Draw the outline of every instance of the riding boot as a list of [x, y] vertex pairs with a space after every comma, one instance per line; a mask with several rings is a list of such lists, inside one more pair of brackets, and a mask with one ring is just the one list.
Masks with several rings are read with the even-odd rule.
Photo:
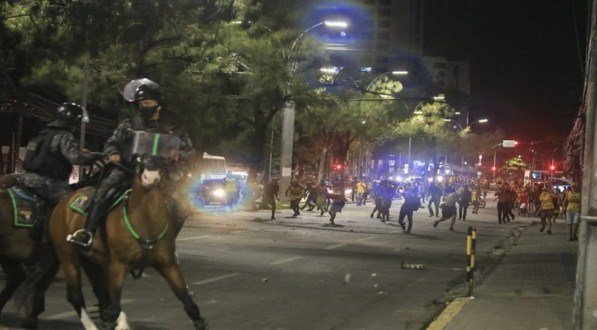
[[92, 202], [90, 208], [85, 225], [85, 229], [78, 230], [71, 235], [67, 235], [67, 241], [73, 243], [82, 247], [86, 248], [90, 247], [93, 241], [93, 237], [98, 226], [101, 220], [104, 216], [105, 210], [107, 206], [108, 198], [100, 198]]

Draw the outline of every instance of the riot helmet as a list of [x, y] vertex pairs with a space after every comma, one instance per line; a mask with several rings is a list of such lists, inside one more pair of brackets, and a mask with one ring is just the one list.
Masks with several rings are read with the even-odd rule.
[[[145, 78], [140, 79], [132, 80], [127, 84], [123, 90], [123, 98], [129, 102], [133, 102], [142, 118], [150, 118], [155, 112], [160, 110], [164, 100], [161, 87], [152, 80]], [[143, 102], [147, 100], [152, 100], [156, 102]]]
[[57, 109], [54, 121], [50, 122], [47, 126], [50, 127], [63, 128], [65, 129], [74, 128], [79, 125], [82, 119], [84, 111], [81, 105], [74, 103], [62, 103]]

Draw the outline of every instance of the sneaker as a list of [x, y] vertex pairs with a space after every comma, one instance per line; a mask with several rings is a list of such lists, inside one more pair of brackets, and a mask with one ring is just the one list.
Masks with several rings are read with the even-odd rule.
[[574, 241], [575, 240], [574, 237], [569, 237], [568, 241]]
[[550, 235], [552, 234], [551, 230], [547, 230], [546, 233]]
[[406, 230], [403, 232], [409, 234], [411, 231], [410, 230]]
[[540, 232], [543, 232], [545, 228], [545, 225], [544, 225], [540, 228]]
[[93, 236], [91, 232], [87, 230], [83, 229], [81, 229], [72, 234], [70, 234], [66, 237], [66, 241], [67, 241], [80, 246], [86, 248], [90, 247], [93, 241]]
[[370, 216], [370, 218], [373, 218], [374, 214], [372, 213]]
[[449, 229], [450, 231], [454, 231], [454, 228], [450, 227]]
[[430, 214], [429, 217], [434, 217], [434, 215], [432, 214]]
[[438, 225], [440, 223], [438, 222], [440, 221], [435, 221], [433, 225], [435, 229]]
[[275, 217], [271, 217], [270, 220], [276, 220], [276, 218]]
[[399, 223], [399, 224], [403, 230], [404, 231], [406, 231], [406, 227], [404, 223]]

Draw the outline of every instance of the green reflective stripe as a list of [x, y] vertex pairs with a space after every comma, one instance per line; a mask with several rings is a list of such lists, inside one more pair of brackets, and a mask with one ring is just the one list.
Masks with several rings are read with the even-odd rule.
[[[126, 205], [121, 209], [122, 211], [123, 217], [128, 230], [135, 239], [139, 240], [141, 239], [139, 235], [135, 230], [130, 222], [126, 209]], [[166, 221], [165, 225], [162, 231], [154, 241], [155, 243], [164, 237], [168, 230], [168, 221]]]
[[134, 238], [138, 240], [140, 237], [136, 231], [135, 231], [130, 222], [126, 209], [126, 207], [124, 207], [120, 210], [122, 210], [123, 217], [128, 230]]
[[83, 210], [72, 204], [71, 203], [70, 208], [81, 215], [85, 216], [86, 218], [87, 214], [84, 210]]
[[109, 210], [113, 210], [123, 199], [128, 198], [129, 192], [130, 194], [131, 189], [128, 189], [110, 206]]
[[152, 155], [157, 155], [158, 148], [160, 136], [160, 134], [155, 134], [153, 141], [152, 150]]
[[167, 232], [168, 230], [168, 221], [166, 221], [165, 225], [162, 231], [158, 236], [156, 240], [156, 242], [163, 238]]
[[10, 188], [6, 190], [7, 191], [11, 199], [12, 204], [13, 208], [14, 225], [17, 226], [18, 226], [18, 216], [17, 203], [15, 198]]

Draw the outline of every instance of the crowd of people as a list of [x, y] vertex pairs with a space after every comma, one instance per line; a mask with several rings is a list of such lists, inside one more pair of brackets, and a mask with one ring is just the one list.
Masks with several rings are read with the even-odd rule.
[[[387, 179], [374, 180], [359, 179], [346, 183], [346, 195], [331, 187], [335, 186], [324, 180], [309, 179], [301, 183], [294, 178], [284, 194], [288, 197], [293, 214], [288, 218], [297, 218], [303, 210], [319, 212], [320, 217], [326, 213], [330, 215], [330, 223], [334, 224], [337, 213], [341, 212], [346, 200], [351, 200], [357, 208], [372, 202], [373, 206], [370, 217], [386, 223], [391, 217], [390, 211], [393, 201], [397, 199], [403, 200], [398, 213], [398, 223], [406, 234], [411, 232], [413, 223], [413, 212], [426, 207], [430, 218], [436, 218], [432, 225], [437, 228], [443, 221], [449, 221], [448, 230], [453, 231], [457, 220], [466, 221], [470, 214], [478, 214], [480, 208], [484, 206], [490, 186], [489, 181], [485, 181], [455, 177], [450, 177], [443, 181], [413, 180], [409, 182], [398, 182]], [[551, 235], [553, 222], [559, 217], [564, 217], [569, 227], [569, 241], [576, 240], [578, 227], [580, 220], [580, 193], [577, 185], [573, 184], [565, 190], [552, 189], [550, 183], [521, 185], [517, 183], [497, 182], [494, 188], [497, 211], [498, 224], [505, 224], [514, 220], [518, 216], [530, 217], [535, 216], [541, 218], [541, 231]], [[271, 220], [275, 219], [276, 203], [279, 199], [279, 188], [277, 180], [271, 180], [263, 189], [261, 206], [271, 208]]]

